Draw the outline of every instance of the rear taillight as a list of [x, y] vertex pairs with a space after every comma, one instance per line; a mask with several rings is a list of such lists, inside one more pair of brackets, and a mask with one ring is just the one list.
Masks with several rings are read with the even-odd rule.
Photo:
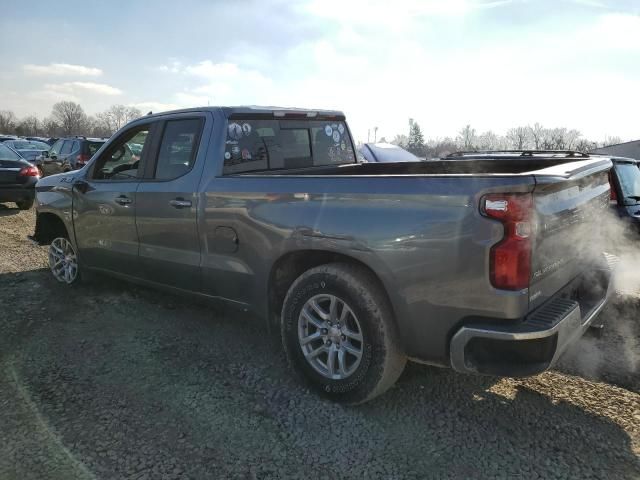
[[76, 158], [76, 164], [79, 165], [83, 166], [89, 161], [90, 157], [90, 155], [84, 154], [78, 154]]
[[615, 184], [613, 180], [611, 171], [609, 171], [608, 176], [609, 183], [610, 187], [610, 201], [613, 202], [617, 203], [618, 200], [617, 197], [616, 189]]
[[28, 166], [30, 167], [25, 167], [20, 170], [18, 175], [21, 176], [34, 177], [38, 177], [40, 176], [39, 172], [37, 168], [32, 166]]
[[533, 201], [532, 194], [490, 194], [482, 198], [480, 209], [482, 214], [490, 218], [498, 220], [504, 225], [504, 238], [490, 249], [490, 277], [492, 285], [497, 289], [510, 290], [521, 290], [529, 287], [531, 274], [531, 248]]

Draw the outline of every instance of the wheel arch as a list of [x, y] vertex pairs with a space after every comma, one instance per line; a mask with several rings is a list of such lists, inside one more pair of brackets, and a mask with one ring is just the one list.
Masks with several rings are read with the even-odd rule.
[[353, 256], [328, 250], [319, 250], [309, 249], [307, 250], [297, 250], [284, 254], [274, 262], [269, 273], [267, 285], [268, 313], [268, 320], [270, 325], [278, 321], [281, 313], [285, 297], [290, 287], [297, 278], [306, 271], [319, 266], [337, 262], [355, 265], [363, 269], [380, 287], [391, 309], [396, 327], [396, 322], [394, 304], [384, 283], [376, 271], [363, 261]]
[[57, 214], [49, 212], [42, 212], [37, 214], [35, 231], [33, 239], [42, 245], [48, 245], [54, 238], [61, 236], [71, 239], [71, 236], [68, 228], [63, 219]]

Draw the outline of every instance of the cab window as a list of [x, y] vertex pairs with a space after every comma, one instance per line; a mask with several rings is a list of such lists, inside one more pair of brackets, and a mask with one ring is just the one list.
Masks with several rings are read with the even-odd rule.
[[110, 145], [97, 160], [94, 165], [92, 172], [92, 178], [98, 180], [124, 181], [134, 179], [139, 179], [142, 175], [142, 170], [141, 159], [144, 151], [148, 149], [149, 131], [150, 125], [144, 125], [126, 132]]
[[315, 120], [311, 121], [249, 119], [235, 120], [232, 116], [229, 121], [224, 156], [223, 173], [228, 174], [267, 170], [290, 169], [340, 164], [356, 163], [355, 151], [344, 122]]
[[162, 180], [168, 180], [177, 178], [185, 174], [191, 170], [195, 161], [202, 125], [201, 119], [182, 119], [180, 120], [171, 120], [166, 122], [158, 154], [158, 158], [156, 164], [155, 179]]

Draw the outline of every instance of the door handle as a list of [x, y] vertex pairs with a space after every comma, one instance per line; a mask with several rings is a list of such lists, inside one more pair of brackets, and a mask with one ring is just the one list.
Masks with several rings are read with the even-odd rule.
[[124, 205], [122, 206], [128, 205], [132, 203], [132, 200], [129, 198], [125, 196], [120, 196], [115, 199], [115, 202], [119, 204], [120, 205]]
[[170, 202], [168, 203], [175, 208], [179, 208], [178, 209], [190, 207], [192, 206], [192, 202], [190, 200], [186, 200], [179, 198], [168, 201]]

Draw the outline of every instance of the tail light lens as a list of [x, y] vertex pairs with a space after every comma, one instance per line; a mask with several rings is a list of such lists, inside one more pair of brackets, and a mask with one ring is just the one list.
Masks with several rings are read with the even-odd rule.
[[78, 154], [76, 158], [76, 164], [82, 166], [84, 166], [89, 160], [90, 159], [90, 155], [84, 154]]
[[531, 194], [493, 194], [483, 197], [481, 203], [481, 213], [486, 216], [500, 221], [504, 227], [504, 238], [490, 249], [490, 277], [492, 285], [497, 289], [510, 290], [521, 290], [529, 287], [531, 274], [532, 225], [533, 199]]
[[39, 172], [37, 168], [33, 166], [28, 166], [30, 167], [25, 167], [20, 170], [18, 174], [20, 176], [35, 177], [39, 177]]

